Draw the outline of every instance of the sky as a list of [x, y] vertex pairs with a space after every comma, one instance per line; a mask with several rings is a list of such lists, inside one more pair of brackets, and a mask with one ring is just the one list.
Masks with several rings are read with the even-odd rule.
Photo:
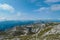
[[60, 0], [0, 0], [0, 20], [34, 20], [47, 19], [59, 19], [60, 21]]

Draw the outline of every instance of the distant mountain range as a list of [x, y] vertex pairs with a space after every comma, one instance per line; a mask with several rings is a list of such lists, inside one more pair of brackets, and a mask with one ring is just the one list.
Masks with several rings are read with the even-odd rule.
[[3, 30], [11, 28], [15, 26], [19, 25], [22, 26], [20, 25], [25, 25], [37, 23], [43, 23], [54, 22], [60, 22], [60, 20], [33, 20], [21, 21], [16, 21], [12, 20], [10, 21], [0, 21], [0, 31], [4, 31]]
[[13, 27], [18, 25], [22, 26], [20, 25], [26, 25], [34, 23], [34, 21], [0, 21], [0, 31]]

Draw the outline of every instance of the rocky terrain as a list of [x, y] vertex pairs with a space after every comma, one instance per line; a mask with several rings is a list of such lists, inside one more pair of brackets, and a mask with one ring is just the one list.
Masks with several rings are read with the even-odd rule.
[[42, 24], [44, 23], [40, 24], [42, 23], [38, 23], [27, 25], [20, 25], [22, 26], [18, 25], [14, 27], [4, 31], [0, 31], [0, 40], [60, 40], [60, 23], [56, 22], [58, 23], [54, 22], [52, 23], [46, 23]]

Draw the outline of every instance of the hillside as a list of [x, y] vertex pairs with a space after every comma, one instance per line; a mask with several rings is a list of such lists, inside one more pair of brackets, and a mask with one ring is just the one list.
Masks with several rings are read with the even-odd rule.
[[[20, 25], [15, 25], [11, 28], [8, 29], [4, 31], [0, 31], [0, 40], [60, 40], [59, 36], [60, 38], [60, 23], [56, 22], [41, 23], [36, 21], [37, 22], [30, 23], [32, 24]], [[15, 23], [15, 22], [14, 21], [14, 23]]]

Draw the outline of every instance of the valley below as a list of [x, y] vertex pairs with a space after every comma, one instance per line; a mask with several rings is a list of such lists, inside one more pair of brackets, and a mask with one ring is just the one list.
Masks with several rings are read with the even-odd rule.
[[34, 22], [35, 23], [24, 25], [16, 25], [13, 27], [4, 31], [0, 31], [0, 40], [60, 40], [60, 23], [58, 22], [50, 22], [46, 23]]

